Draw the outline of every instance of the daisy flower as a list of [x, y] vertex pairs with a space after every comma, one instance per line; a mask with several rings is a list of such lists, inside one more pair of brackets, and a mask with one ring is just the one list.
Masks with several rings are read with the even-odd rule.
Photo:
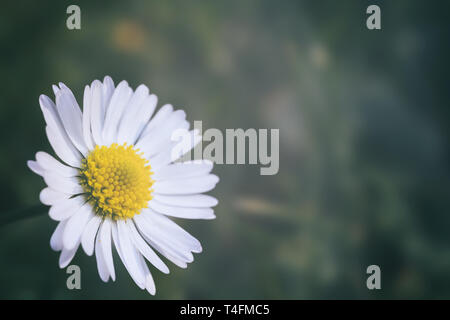
[[[197, 130], [189, 130], [189, 123], [183, 110], [176, 110], [169, 104], [164, 105], [155, 113], [157, 98], [145, 85], [140, 85], [134, 92], [125, 80], [121, 82], [116, 87], [110, 77], [106, 76], [103, 82], [97, 80], [85, 87], [82, 112], [70, 88], [61, 83], [53, 88], [56, 103], [43, 94], [39, 100], [46, 124], [46, 132], [49, 142], [60, 161], [44, 151], [37, 152], [35, 161], [28, 161], [29, 168], [44, 179], [47, 186], [40, 192], [40, 201], [49, 207], [49, 217], [59, 222], [50, 240], [52, 250], [61, 251], [59, 262], [60, 269], [68, 266], [80, 246], [88, 256], [95, 254], [99, 276], [105, 282], [116, 277], [113, 256], [114, 248], [135, 283], [154, 296], [155, 286], [147, 261], [163, 273], [169, 273], [169, 269], [155, 251], [183, 269], [193, 260], [193, 253], [201, 253], [202, 247], [199, 241], [175, 223], [170, 217], [190, 219], [215, 219], [213, 208], [217, 203], [216, 199], [203, 193], [212, 190], [218, 182], [218, 177], [210, 173], [213, 166], [211, 161], [201, 160], [184, 162], [178, 161], [182, 154], [192, 149], [202, 139]], [[173, 134], [184, 131], [182, 142], [173, 141]], [[181, 143], [183, 152], [171, 152]]]

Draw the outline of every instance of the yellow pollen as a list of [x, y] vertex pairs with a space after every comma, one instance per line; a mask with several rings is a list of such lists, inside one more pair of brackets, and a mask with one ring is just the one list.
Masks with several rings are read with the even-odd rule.
[[114, 220], [132, 218], [135, 214], [139, 214], [143, 208], [147, 208], [149, 202], [152, 198], [151, 194], [153, 190], [151, 188], [154, 182], [151, 178], [151, 167], [147, 160], [143, 158], [141, 153], [132, 146], [125, 143], [124, 145], [113, 144], [109, 147], [103, 146], [96, 146], [94, 150], [90, 152], [87, 158], [83, 159], [80, 171], [80, 182], [89, 200], [93, 205], [97, 214], [103, 217], [108, 217]]

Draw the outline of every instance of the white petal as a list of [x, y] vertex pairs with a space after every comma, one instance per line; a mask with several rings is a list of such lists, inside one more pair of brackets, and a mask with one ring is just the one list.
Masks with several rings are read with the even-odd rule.
[[76, 244], [80, 242], [81, 236], [83, 232], [86, 225], [89, 221], [94, 215], [92, 207], [89, 202], [86, 202], [77, 212], [68, 219], [67, 224], [64, 231], [63, 238], [63, 242], [64, 248], [69, 249], [73, 248]]
[[79, 174], [78, 170], [72, 167], [66, 166], [49, 154], [45, 152], [39, 151], [41, 152], [37, 152], [36, 157], [37, 161], [44, 170], [48, 171], [52, 171], [64, 177], [73, 177], [79, 175]]
[[111, 77], [107, 76], [105, 76], [103, 80], [102, 95], [102, 106], [104, 110], [104, 114], [106, 115], [106, 112], [108, 108], [113, 94], [115, 90], [114, 82], [113, 81]]
[[[139, 274], [137, 277], [134, 273], [130, 273], [128, 268], [127, 265], [127, 260], [126, 260], [122, 251], [119, 239], [117, 223], [113, 223], [111, 226], [112, 236], [117, 252], [124, 265], [127, 269], [134, 282], [142, 289], [145, 289], [145, 283], [142, 283], [142, 279], [139, 279]], [[133, 255], [133, 256], [137, 256], [134, 254], [138, 251], [134, 250]]]
[[83, 111], [82, 116], [83, 132], [83, 136], [85, 144], [89, 151], [94, 149], [94, 144], [91, 131], [91, 111], [92, 93], [91, 89], [87, 84], [85, 87], [83, 99]]
[[60, 82], [58, 84], [61, 90], [62, 89], [66, 89], [70, 90], [64, 83]]
[[168, 236], [176, 243], [177, 247], [183, 247], [190, 251], [198, 253], [202, 251], [202, 247], [199, 241], [194, 237], [173, 221], [169, 218], [161, 214], [148, 210], [143, 212], [143, 216], [152, 224], [162, 232]]
[[50, 143], [57, 154], [63, 161], [71, 165], [78, 162], [73, 159], [79, 159], [80, 155], [78, 151], [72, 143], [66, 132], [59, 116], [56, 110], [56, 106], [51, 99], [44, 95], [41, 95], [39, 99], [40, 105], [47, 125], [46, 132]]
[[152, 94], [151, 93], [139, 107], [139, 109], [135, 117], [129, 122], [128, 138], [134, 146], [136, 142], [141, 135], [144, 129], [148, 123], [156, 107], [158, 99], [156, 95]]
[[180, 163], [176, 163], [165, 166], [156, 171], [152, 178], [157, 181], [163, 180], [187, 178], [202, 175], [209, 173], [212, 169], [213, 165], [212, 161], [208, 160], [197, 160], [193, 161], [189, 161]]
[[145, 277], [145, 288], [151, 295], [155, 295], [156, 291], [156, 289], [154, 281], [150, 271], [142, 255], [139, 255], [138, 257], [139, 263], [144, 273]]
[[47, 187], [47, 188], [42, 189], [39, 196], [41, 202], [46, 205], [53, 205], [63, 200], [69, 199], [70, 195], [66, 194]]
[[198, 129], [193, 130], [189, 131], [186, 130], [185, 136], [177, 137], [181, 140], [172, 142], [162, 151], [149, 159], [152, 168], [156, 171], [172, 162], [176, 161], [202, 141], [202, 137], [198, 133]]
[[79, 167], [81, 163], [81, 155], [73, 145], [67, 136], [62, 135], [62, 134], [51, 127], [47, 125], [46, 130], [46, 134], [51, 146], [60, 159], [64, 161], [67, 164], [73, 167]]
[[128, 223], [127, 225], [130, 231], [132, 238], [134, 244], [139, 251], [148, 261], [162, 272], [167, 274], [169, 271], [168, 267], [164, 263], [142, 238], [135, 226], [134, 223]]
[[123, 257], [123, 262], [128, 271], [137, 284], [141, 289], [145, 289], [145, 276], [139, 262], [137, 253], [131, 241], [130, 236], [128, 229], [125, 224], [128, 222], [120, 220], [116, 224], [117, 226], [119, 243]]
[[27, 165], [30, 169], [31, 170], [35, 173], [41, 176], [43, 176], [45, 171], [39, 164], [38, 162], [32, 160], [28, 160], [30, 161], [27, 161]]
[[164, 130], [158, 131], [153, 139], [148, 135], [147, 138], [149, 138], [149, 142], [144, 146], [140, 149], [144, 152], [144, 156], [148, 158], [153, 156], [167, 149], [173, 145], [173, 141], [171, 140], [172, 134], [175, 130], [189, 130], [189, 122], [184, 120], [175, 124], [168, 123]]
[[102, 132], [104, 124], [105, 110], [102, 104], [102, 100], [103, 98], [102, 94], [103, 86], [101, 82], [96, 80], [92, 83], [91, 90], [91, 104], [90, 102], [91, 108], [91, 130], [93, 139], [95, 144], [99, 145], [103, 145], [103, 141]]
[[65, 220], [69, 218], [79, 210], [86, 202], [85, 197], [82, 195], [74, 197], [59, 201], [52, 205], [49, 211], [49, 215], [53, 220], [57, 221], [61, 221]]
[[182, 110], [178, 110], [170, 114], [170, 115], [164, 122], [159, 125], [155, 126], [146, 136], [140, 139], [136, 146], [139, 149], [144, 152], [145, 156], [149, 157], [156, 154], [165, 148], [170, 145], [172, 133], [174, 130], [181, 129], [187, 130], [189, 127], [189, 123], [185, 119], [187, 114]]
[[[112, 225], [111, 223], [111, 235], [113, 240], [114, 246], [115, 247], [120, 259], [125, 267], [126, 269], [126, 261], [123, 255], [122, 250], [120, 247], [119, 237], [117, 229], [117, 223], [113, 223]], [[132, 274], [130, 274], [130, 275], [136, 283], [138, 282], [134, 279]]]
[[165, 257], [181, 268], [187, 268], [187, 262], [192, 262], [193, 260], [192, 254], [187, 252], [183, 252], [180, 247], [176, 247], [172, 240], [168, 239], [166, 235], [162, 234], [160, 230], [155, 229], [148, 221], [141, 212], [141, 214], [135, 216], [134, 219], [137, 223], [136, 224], [140, 232], [146, 241], [149, 243], [159, 252]]
[[115, 281], [115, 272], [112, 254], [111, 241], [112, 241], [111, 236], [111, 220], [109, 219], [105, 219], [100, 228], [99, 232], [99, 239], [102, 249], [101, 249], [103, 254], [104, 260], [106, 264], [110, 275], [112, 280]]
[[106, 111], [105, 121], [103, 131], [103, 139], [105, 145], [109, 145], [117, 141], [117, 134], [118, 126], [126, 106], [132, 94], [132, 89], [128, 85], [127, 81], [122, 81], [115, 90], [108, 107]]
[[193, 261], [193, 256], [191, 252], [201, 252], [201, 247], [198, 241], [194, 243], [182, 237], [178, 230], [171, 228], [157, 220], [152, 216], [162, 216], [148, 208], [145, 215], [144, 213], [140, 222], [142, 225], [144, 230], [143, 235], [146, 236], [150, 235], [152, 238], [148, 240], [153, 240], [155, 244], [172, 253], [184, 261], [189, 263]]
[[152, 201], [156, 201], [160, 203], [172, 206], [181, 207], [194, 207], [203, 208], [216, 206], [218, 202], [216, 198], [208, 195], [199, 194], [189, 195], [167, 195], [155, 194]]
[[102, 223], [102, 218], [95, 214], [87, 224], [83, 232], [81, 239], [81, 244], [83, 249], [88, 256], [92, 255], [94, 251], [95, 240], [101, 221]]
[[[117, 223], [112, 223], [111, 228], [111, 233], [114, 245], [119, 256], [123, 263], [124, 260], [123, 255], [121, 250], [118, 236]], [[125, 263], [124, 264], [125, 266]]]
[[66, 223], [66, 221], [61, 221], [63, 222], [59, 222], [56, 228], [51, 237], [50, 242], [50, 247], [55, 251], [61, 251], [63, 248], [63, 243], [62, 239], [64, 230]]
[[108, 268], [104, 259], [104, 255], [102, 251], [102, 247], [99, 238], [99, 236], [97, 236], [97, 240], [95, 242], [95, 253], [97, 265], [98, 272], [100, 277], [103, 282], [107, 282], [109, 279], [109, 273]]
[[53, 128], [57, 131], [65, 132], [60, 119], [56, 110], [56, 107], [54, 103], [49, 97], [45, 95], [41, 95], [39, 98], [40, 107], [47, 125]]
[[124, 113], [119, 125], [117, 138], [117, 142], [120, 144], [126, 143], [130, 144], [134, 144], [131, 138], [135, 134], [129, 132], [136, 130], [136, 121], [133, 120], [137, 118], [138, 112], [141, 104], [145, 101], [149, 93], [149, 89], [144, 85], [140, 85], [133, 94]]
[[44, 172], [44, 180], [49, 187], [60, 192], [73, 195], [84, 193], [83, 189], [79, 183], [77, 178], [73, 177], [62, 177], [59, 175], [52, 172]]
[[62, 269], [67, 267], [70, 263], [74, 257], [77, 251], [79, 246], [79, 242], [75, 244], [75, 246], [71, 249], [69, 249], [63, 248], [60, 255], [59, 262], [59, 267]]
[[172, 162], [172, 154], [171, 150], [168, 150], [161, 152], [155, 156], [150, 159], [150, 164], [153, 171], [156, 171], [162, 167], [167, 165]]
[[[143, 284], [142, 279], [139, 274], [137, 275], [133, 273], [130, 273], [130, 270], [128, 266], [128, 262], [125, 257], [122, 251], [120, 241], [119, 242], [118, 230], [117, 221], [116, 223], [112, 223], [111, 228], [111, 232], [114, 244], [118, 254], [124, 265], [128, 271], [133, 280], [141, 289], [145, 289], [145, 278]], [[133, 254], [132, 256], [136, 258], [137, 261], [140, 257], [141, 257], [137, 251], [137, 250], [133, 248]], [[144, 276], [143, 272], [141, 275]]]
[[73, 143], [76, 148], [84, 155], [86, 155], [88, 151], [84, 141], [82, 121], [82, 114], [77, 102], [71, 91], [67, 88], [62, 88], [56, 95], [56, 100], [57, 110], [59, 114], [67, 134]]
[[52, 89], [55, 95], [57, 94], [58, 91], [59, 93], [60, 88], [58, 86], [54, 85], [52, 85]]
[[207, 192], [213, 189], [219, 180], [218, 176], [211, 174], [202, 176], [182, 179], [167, 180], [161, 181], [156, 181], [153, 186], [154, 192], [158, 194], [176, 195], [187, 194], [195, 194], [200, 193]]
[[213, 209], [209, 208], [196, 208], [188, 207], [190, 208], [172, 206], [163, 204], [153, 200], [149, 201], [149, 207], [158, 212], [162, 214], [180, 218], [189, 219], [214, 219], [215, 217]]
[[173, 106], [169, 104], [166, 104], [161, 107], [155, 115], [150, 121], [144, 129], [141, 135], [141, 138], [144, 138], [152, 129], [165, 121], [170, 115], [173, 111]]

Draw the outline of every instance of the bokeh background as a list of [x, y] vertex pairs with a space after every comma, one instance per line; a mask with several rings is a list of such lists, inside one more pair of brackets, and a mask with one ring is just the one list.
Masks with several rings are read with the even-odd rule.
[[[333, 0], [307, 1], [236, 0], [228, 1], [76, 1], [81, 8], [81, 30], [70, 31], [66, 27], [68, 1], [18, 1], [2, 2], [0, 20], [0, 217], [37, 204], [43, 181], [27, 169], [26, 162], [39, 150], [50, 151], [38, 102], [40, 93], [52, 95], [51, 84], [62, 81], [71, 87], [80, 103], [84, 85], [109, 74], [117, 83], [124, 78], [134, 87], [143, 82], [158, 96], [160, 103], [171, 103], [186, 110], [190, 121], [203, 120], [203, 128], [280, 128], [280, 170], [276, 176], [260, 176], [258, 165], [217, 165], [214, 170], [222, 179], [212, 194], [220, 200], [214, 221], [177, 221], [202, 242], [204, 250], [185, 271], [169, 263], [172, 274], [165, 275], [152, 268], [157, 288], [156, 298], [138, 290], [116, 256], [117, 279], [115, 283], [102, 283], [97, 274], [95, 260], [79, 251], [73, 262], [82, 268], [82, 289], [71, 291], [66, 288], [67, 274], [57, 266], [58, 254], [50, 250], [49, 240], [55, 224], [42, 209], [33, 216], [0, 226], [0, 298], [9, 299], [341, 299], [450, 298], [450, 267], [449, 76], [449, 23], [450, 1], [401, 0], [391, 1]], [[382, 31], [369, 31], [366, 27], [366, 7], [378, 3], [382, 12]], [[382, 290], [369, 291], [366, 287], [366, 267], [372, 264], [380, 265], [382, 275]]]

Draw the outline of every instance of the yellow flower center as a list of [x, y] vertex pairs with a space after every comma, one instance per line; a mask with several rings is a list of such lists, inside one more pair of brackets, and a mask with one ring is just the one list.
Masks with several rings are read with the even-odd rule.
[[104, 217], [108, 217], [114, 220], [132, 218], [135, 214], [139, 214], [142, 209], [148, 207], [148, 202], [152, 199], [151, 195], [152, 191], [151, 187], [154, 182], [151, 178], [151, 167], [146, 159], [142, 158], [142, 153], [125, 143], [124, 145], [113, 144], [109, 147], [103, 146], [96, 146], [94, 150], [90, 152], [87, 158], [83, 159], [80, 171], [80, 182], [86, 193], [89, 200], [93, 205], [97, 214]]

